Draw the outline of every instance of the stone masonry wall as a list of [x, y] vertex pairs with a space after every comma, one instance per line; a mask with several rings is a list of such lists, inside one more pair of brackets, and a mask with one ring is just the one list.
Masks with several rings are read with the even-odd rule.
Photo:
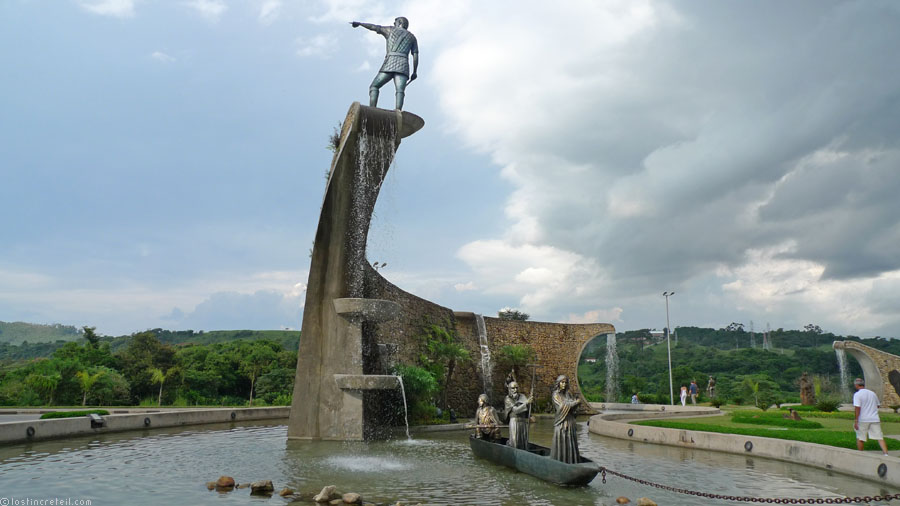
[[[581, 393], [577, 377], [577, 366], [581, 352], [586, 344], [596, 336], [616, 332], [612, 325], [603, 323], [587, 324], [568, 324], [524, 321], [502, 320], [498, 318], [486, 317], [487, 334], [492, 354], [496, 357], [502, 346], [528, 344], [535, 350], [537, 358], [534, 395], [537, 406], [550, 409], [548, 404], [551, 391], [557, 376], [564, 374], [570, 379], [571, 387], [582, 399], [583, 412], [590, 412], [589, 404]], [[496, 362], [493, 375], [495, 392], [505, 392], [505, 378], [510, 368]], [[527, 368], [520, 372], [519, 384], [522, 391], [530, 391], [532, 371]]]
[[[861, 351], [872, 360], [877, 369], [883, 385], [883, 392], [881, 398], [881, 405], [886, 407], [900, 405], [900, 397], [890, 381], [889, 376], [892, 370], [900, 373], [900, 356], [881, 351], [854, 341], [843, 341], [844, 348], [848, 350], [852, 349]], [[867, 383], [871, 381], [867, 379]]]
[[[471, 360], [467, 363], [457, 365], [452, 377], [447, 402], [462, 418], [474, 416], [478, 396], [485, 391], [482, 374], [481, 353], [475, 314], [454, 311], [406, 292], [392, 284], [370, 267], [366, 271], [365, 297], [390, 300], [402, 305], [401, 315], [397, 320], [367, 325], [367, 332], [374, 345], [364, 353], [375, 365], [366, 368], [366, 374], [389, 374], [395, 364], [417, 364], [422, 350], [419, 338], [426, 326], [432, 323], [455, 329], [460, 343], [468, 350]], [[568, 324], [503, 320], [492, 317], [484, 317], [493, 366], [491, 391], [492, 405], [501, 406], [506, 392], [505, 379], [510, 368], [496, 360], [501, 349], [505, 345], [528, 344], [536, 351], [538, 366], [535, 371], [535, 399], [539, 406], [546, 408], [549, 402], [550, 391], [558, 375], [565, 374], [570, 378], [572, 389], [581, 397], [577, 376], [577, 366], [581, 351], [593, 337], [616, 332], [611, 324]], [[531, 368], [526, 368], [519, 379], [523, 394], [531, 391]], [[589, 405], [582, 395], [583, 412], [590, 412]]]

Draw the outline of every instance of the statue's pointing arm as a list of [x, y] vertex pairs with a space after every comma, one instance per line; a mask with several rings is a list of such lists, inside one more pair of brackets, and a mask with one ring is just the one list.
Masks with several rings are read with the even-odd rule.
[[354, 21], [350, 22], [351, 26], [355, 28], [361, 26], [367, 29], [378, 33], [384, 35], [383, 26], [374, 24]]

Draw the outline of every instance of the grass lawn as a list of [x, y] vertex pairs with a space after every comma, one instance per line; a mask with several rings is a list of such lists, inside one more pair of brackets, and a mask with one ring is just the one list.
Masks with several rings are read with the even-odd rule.
[[[804, 420], [816, 421], [822, 425], [822, 429], [802, 429], [778, 427], [734, 422], [730, 414], [674, 420], [655, 420], [631, 423], [640, 425], [723, 433], [727, 433], [801, 441], [852, 449], [856, 449], [856, 440], [853, 428], [852, 412], [850, 418], [831, 418], [804, 416]], [[882, 422], [882, 429], [885, 435], [900, 435], [900, 422], [891, 422]], [[900, 440], [885, 438], [889, 450], [900, 450]], [[866, 444], [865, 450], [879, 450], [877, 442], [869, 440]], [[757, 411], [760, 416], [774, 417], [779, 415]]]

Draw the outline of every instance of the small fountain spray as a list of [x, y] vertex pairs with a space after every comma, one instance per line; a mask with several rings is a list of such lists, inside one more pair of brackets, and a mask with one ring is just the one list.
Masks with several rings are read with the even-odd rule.
[[616, 347], [616, 333], [611, 333], [607, 335], [607, 347], [606, 364], [607, 368], [606, 387], [606, 402], [616, 402], [618, 398], [617, 395], [618, 373], [618, 357]]

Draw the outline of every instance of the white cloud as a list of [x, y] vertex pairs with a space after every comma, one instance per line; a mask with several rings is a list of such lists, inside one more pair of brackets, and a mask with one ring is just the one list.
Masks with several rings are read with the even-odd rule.
[[621, 322], [621, 316], [624, 311], [621, 307], [616, 307], [609, 309], [600, 309], [590, 310], [582, 314], [574, 314], [570, 313], [566, 319], [561, 323], [573, 323], [577, 324], [590, 323], [610, 323]]
[[458, 292], [462, 292], [476, 290], [478, 289], [473, 281], [470, 281], [466, 283], [458, 283], [454, 285], [454, 289]]
[[99, 15], [123, 18], [129, 18], [134, 16], [135, 12], [135, 0], [79, 0], [79, 6], [92, 13]]
[[302, 38], [297, 38], [295, 42], [297, 46], [296, 54], [302, 57], [317, 57], [325, 59], [329, 58], [337, 49], [338, 45], [338, 41], [336, 37], [330, 34], [321, 34], [308, 39]]
[[176, 61], [175, 58], [163, 52], [159, 51], [155, 51], [151, 54], [151, 58], [158, 61], [162, 63], [170, 63]]
[[[900, 335], [900, 308], [883, 302], [898, 299], [893, 278], [900, 265], [900, 106], [895, 100], [900, 74], [868, 57], [889, 41], [900, 45], [900, 8], [835, 4], [819, 9], [777, 7], [778, 17], [749, 6], [646, 2], [574, 2], [564, 8], [540, 2], [462, 4], [446, 15], [437, 14], [422, 22], [429, 38], [443, 43], [432, 56], [431, 82], [451, 128], [468, 146], [488, 154], [514, 188], [506, 202], [507, 233], [499, 237], [486, 237], [462, 247], [459, 257], [475, 272], [484, 291], [518, 296], [529, 312], [572, 316], [571, 308], [597, 307], [586, 294], [603, 295], [603, 307], [624, 307], [633, 326], [653, 326], [623, 301], [655, 300], [663, 289], [678, 290], [680, 308], [691, 307], [698, 322], [721, 319], [728, 323], [735, 313], [759, 311], [785, 318], [833, 322], [833, 329], [854, 332], [890, 327]], [[717, 268], [732, 275], [712, 283]], [[716, 312], [699, 304], [700, 300], [716, 301]], [[565, 41], [566, 51], [547, 41]], [[702, 294], [683, 291], [688, 287], [705, 290]], [[839, 34], [855, 33], [851, 43]]]
[[280, 15], [283, 4], [283, 0], [265, 0], [261, 2], [258, 18], [259, 22], [267, 26], [277, 20]]
[[192, 0], [186, 3], [187, 6], [195, 11], [209, 21], [214, 22], [218, 21], [228, 8], [227, 4], [222, 0]]

